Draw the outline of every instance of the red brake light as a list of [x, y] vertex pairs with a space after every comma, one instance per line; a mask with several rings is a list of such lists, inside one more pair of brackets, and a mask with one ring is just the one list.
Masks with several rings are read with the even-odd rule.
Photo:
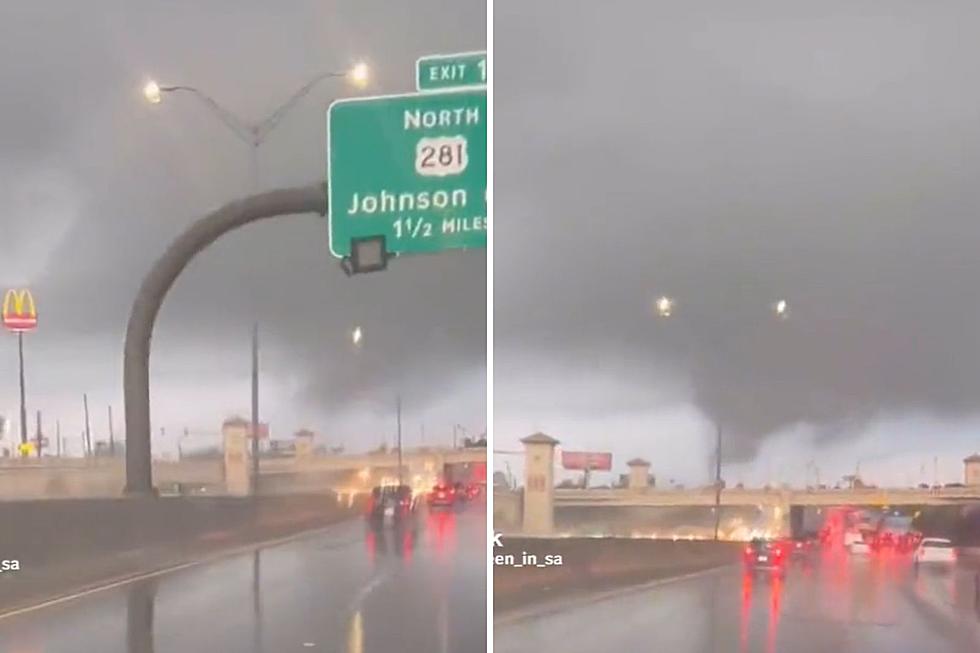
[[745, 555], [751, 555], [753, 552], [751, 546], [747, 546], [744, 551]]

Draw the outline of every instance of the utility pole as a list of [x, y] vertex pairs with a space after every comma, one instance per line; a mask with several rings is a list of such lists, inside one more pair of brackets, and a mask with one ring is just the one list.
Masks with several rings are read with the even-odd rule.
[[454, 423], [453, 426], [453, 449], [457, 449], [457, 429], [458, 425]]
[[41, 412], [39, 409], [36, 413], [36, 436], [37, 454], [38, 458], [42, 458], [42, 447], [43, 443], [42, 426], [42, 417]]
[[189, 436], [189, 428], [184, 426], [183, 435], [180, 437], [178, 437], [177, 445], [178, 449], [178, 461], [182, 460], [183, 456], [182, 449], [182, 441]]
[[402, 454], [402, 441], [401, 418], [401, 397], [399, 394], [396, 399], [397, 438], [398, 462], [398, 482], [399, 486], [403, 485]]
[[113, 425], [112, 407], [110, 404], [108, 407], [108, 421], [109, 441], [109, 445], [110, 457], [114, 458], [115, 454], [114, 434]]
[[258, 383], [259, 347], [258, 324], [257, 322], [253, 324], [252, 337], [252, 359], [251, 382], [251, 454], [252, 458], [251, 473], [251, 489], [253, 497], [257, 497], [259, 489], [259, 444], [258, 440], [259, 418], [259, 387]]
[[60, 420], [56, 420], [56, 437], [57, 457], [62, 457], [63, 453], [63, 449], [61, 433], [60, 426]]
[[939, 485], [938, 480], [938, 456], [934, 456], [934, 481], [933, 486], [935, 487]]
[[719, 538], [721, 497], [722, 487], [721, 471], [722, 457], [722, 430], [719, 422], [716, 426], [717, 432], [716, 457], [715, 484], [715, 510], [714, 539], [716, 542]]
[[27, 428], [26, 421], [27, 417], [26, 413], [24, 360], [23, 343], [23, 331], [18, 331], [19, 370], [20, 411], [21, 444], [27, 444]]
[[85, 455], [87, 456], [91, 456], [92, 450], [90, 424], [88, 403], [87, 398], [87, 394], [83, 394], [84, 413], [85, 425], [84, 431]]

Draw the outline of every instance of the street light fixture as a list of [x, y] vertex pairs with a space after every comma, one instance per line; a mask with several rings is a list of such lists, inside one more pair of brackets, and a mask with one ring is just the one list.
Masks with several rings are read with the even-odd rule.
[[672, 316], [675, 306], [675, 301], [671, 298], [666, 296], [662, 296], [656, 300], [655, 305], [657, 313], [660, 317], [668, 317]]
[[789, 307], [787, 301], [783, 299], [781, 299], [774, 303], [772, 308], [773, 312], [777, 318], [782, 319], [786, 319], [789, 315]]
[[363, 338], [363, 333], [361, 328], [362, 327], [358, 326], [353, 329], [351, 336], [352, 342], [355, 346], [360, 346], [362, 342]]
[[357, 62], [347, 73], [347, 75], [354, 84], [363, 87], [368, 83], [370, 76], [370, 70], [366, 62]]
[[151, 80], [146, 83], [143, 89], [143, 94], [146, 100], [151, 104], [159, 104], [162, 99], [162, 94], [160, 86], [155, 81]]

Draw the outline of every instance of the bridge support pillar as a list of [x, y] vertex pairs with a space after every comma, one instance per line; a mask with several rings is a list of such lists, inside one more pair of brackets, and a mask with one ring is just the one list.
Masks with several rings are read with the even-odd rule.
[[778, 501], [766, 506], [768, 514], [768, 528], [773, 536], [782, 538], [789, 537], [793, 534], [791, 510], [791, 504], [788, 496], [784, 496]]
[[550, 535], [553, 529], [554, 519], [554, 450], [559, 441], [542, 433], [536, 433], [522, 439], [525, 449], [525, 475], [522, 532], [528, 535]]

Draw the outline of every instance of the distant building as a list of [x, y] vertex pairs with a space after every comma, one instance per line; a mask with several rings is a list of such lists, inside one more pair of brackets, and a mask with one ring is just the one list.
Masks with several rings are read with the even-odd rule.
[[966, 486], [980, 486], [980, 454], [976, 453], [964, 459], [964, 481]]

